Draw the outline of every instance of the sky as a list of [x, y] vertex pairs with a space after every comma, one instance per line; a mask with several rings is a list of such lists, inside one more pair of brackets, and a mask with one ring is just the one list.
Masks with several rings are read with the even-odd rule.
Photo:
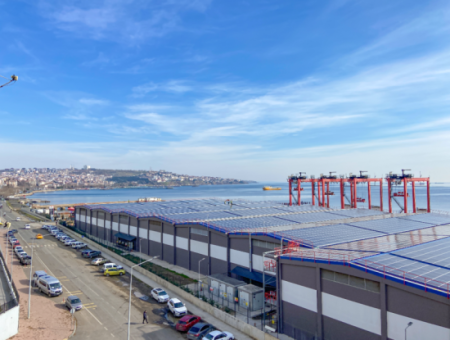
[[58, 0], [0, 0], [0, 75], [8, 78], [14, 73], [20, 78], [16, 83], [0, 89], [0, 167], [81, 167], [88, 164], [93, 168], [163, 170], [179, 173], [263, 181], [285, 181], [287, 176], [301, 171], [311, 175], [336, 171], [339, 175], [366, 169], [372, 177], [407, 169], [437, 181], [450, 181], [450, 5], [449, 1], [276, 0], [219, 1], [215, 0]]

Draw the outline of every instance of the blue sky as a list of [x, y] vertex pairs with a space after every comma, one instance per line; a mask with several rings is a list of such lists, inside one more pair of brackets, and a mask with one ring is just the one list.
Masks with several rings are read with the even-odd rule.
[[139, 0], [71, 1], [24, 0], [20, 1], [0, 1], [0, 75], [8, 77], [15, 72], [20, 78], [16, 84], [0, 89], [0, 167], [61, 167], [90, 165], [97, 168], [162, 169], [182, 173], [262, 180], [282, 181], [291, 173], [305, 171], [310, 174], [332, 171], [344, 173], [366, 170], [378, 176], [407, 167], [439, 181], [449, 180], [450, 116], [450, 4], [446, 1], [396, 1], [318, 0], [290, 1]]

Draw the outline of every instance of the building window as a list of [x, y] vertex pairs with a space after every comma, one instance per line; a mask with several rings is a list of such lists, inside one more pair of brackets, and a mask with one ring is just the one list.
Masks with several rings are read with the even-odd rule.
[[380, 292], [380, 286], [379, 282], [374, 281], [354, 276], [337, 272], [322, 269], [321, 272], [322, 279], [323, 279], [339, 283], [344, 284], [357, 288], [362, 289], [373, 292], [378, 293]]
[[207, 230], [197, 229], [191, 228], [191, 233], [194, 234], [205, 236], [208, 236], [208, 232]]
[[263, 241], [257, 240], [253, 240], [253, 246], [256, 247], [264, 248], [266, 249], [273, 250], [280, 247], [280, 244], [276, 243]]
[[158, 221], [150, 220], [150, 224], [153, 225], [158, 226], [162, 226], [162, 222]]

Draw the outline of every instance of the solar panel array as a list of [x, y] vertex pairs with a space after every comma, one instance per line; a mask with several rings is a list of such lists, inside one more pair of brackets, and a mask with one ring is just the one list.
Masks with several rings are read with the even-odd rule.
[[415, 231], [410, 233], [389, 235], [363, 240], [334, 245], [326, 248], [340, 250], [367, 251], [378, 253], [390, 252], [396, 250], [436, 240], [446, 237], [447, 236], [431, 235], [416, 235]]
[[435, 225], [437, 225], [450, 224], [450, 216], [442, 214], [431, 213], [427, 213], [425, 214], [421, 214], [411, 215], [405, 216], [400, 218], [407, 220], [429, 223]]
[[353, 263], [358, 264], [362, 270], [371, 269], [384, 275], [389, 278], [389, 276], [400, 281], [405, 280], [411, 281], [430, 288], [430, 286], [446, 291], [449, 289], [450, 281], [450, 271], [436, 266], [389, 254], [381, 254], [383, 255], [374, 256], [369, 258], [365, 258], [354, 260]]
[[280, 216], [278, 217], [295, 223], [307, 223], [320, 222], [336, 220], [343, 219], [344, 217], [336, 215], [331, 213], [325, 212], [320, 212], [316, 213], [312, 213], [294, 214]]
[[351, 225], [366, 229], [374, 230], [380, 232], [388, 234], [400, 233], [403, 232], [420, 229], [432, 226], [432, 224], [397, 218], [389, 218], [385, 219], [379, 219], [366, 221], [354, 222], [349, 222]]
[[403, 249], [396, 251], [392, 252], [393, 255], [399, 256], [443, 267], [450, 269], [450, 238], [449, 237], [431, 242], [426, 243], [409, 248]]
[[348, 209], [344, 210], [339, 210], [332, 213], [334, 213], [338, 215], [349, 217], [362, 217], [369, 216], [386, 215], [386, 213], [378, 210], [360, 209]]
[[384, 235], [384, 234], [374, 231], [357, 228], [347, 224], [340, 224], [336, 225], [332, 225], [310, 228], [299, 229], [280, 232], [286, 239], [292, 238], [297, 239], [308, 240], [316, 247], [321, 247], [338, 243], [371, 238]]

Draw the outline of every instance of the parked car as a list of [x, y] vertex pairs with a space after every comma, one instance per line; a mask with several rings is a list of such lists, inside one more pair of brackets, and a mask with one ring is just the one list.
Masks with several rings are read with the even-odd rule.
[[124, 269], [111, 268], [104, 271], [104, 273], [105, 276], [117, 276], [117, 275], [121, 276], [125, 274], [126, 273]]
[[72, 248], [76, 249], [80, 249], [79, 250], [84, 248], [87, 247], [87, 244], [86, 244], [82, 242], [74, 242], [76, 243], [72, 244]]
[[199, 316], [189, 315], [185, 315], [178, 321], [175, 327], [176, 330], [182, 332], [186, 332], [190, 330], [190, 328], [202, 320], [201, 319]]
[[24, 251], [19, 251], [21, 252], [17, 252], [16, 254], [19, 259], [23, 257], [28, 256], [28, 254]]
[[33, 285], [36, 286], [37, 286], [37, 280], [41, 277], [49, 275], [44, 271], [40, 270], [41, 271], [35, 271], [35, 273], [33, 275]]
[[67, 297], [65, 304], [66, 306], [69, 310], [73, 308], [75, 309], [75, 311], [81, 310], [83, 307], [83, 306], [80, 299], [76, 296], [72, 296], [74, 295]]
[[199, 322], [190, 328], [187, 334], [187, 339], [192, 340], [197, 340], [202, 338], [207, 334], [217, 329], [212, 325], [207, 323]]
[[66, 247], [67, 246], [71, 246], [73, 242], [74, 243], [78, 241], [75, 240], [73, 239], [67, 239], [69, 240], [66, 239], [64, 243]]
[[20, 257], [19, 260], [22, 265], [30, 265], [32, 260], [31, 256], [27, 255], [26, 256]]
[[15, 245], [14, 248], [15, 253], [17, 254], [18, 252], [22, 252], [24, 251], [22, 247], [23, 246], [17, 245]]
[[93, 259], [91, 262], [92, 265], [94, 265], [98, 266], [103, 264], [109, 261], [109, 260], [106, 259], [101, 257], [100, 257]]
[[10, 244], [12, 245], [16, 243], [17, 242], [19, 241], [15, 238], [13, 237], [12, 236], [9, 240]]
[[18, 230], [17, 229], [13, 229], [8, 232], [9, 233], [14, 234], [18, 232]]
[[101, 252], [100, 251], [96, 251], [92, 250], [82, 254], [83, 257], [88, 258], [93, 258], [101, 255]]
[[99, 271], [103, 273], [104, 272], [109, 269], [115, 268], [116, 269], [123, 269], [123, 267], [114, 263], [105, 263], [102, 268], [99, 269]]
[[14, 251], [17, 247], [23, 248], [22, 247], [20, 244], [21, 243], [15, 243], [13, 246]]
[[57, 296], [63, 293], [62, 288], [60, 281], [55, 278], [51, 276], [48, 275], [40, 277], [37, 281], [37, 286], [42, 293], [46, 294], [50, 297], [51, 296]]
[[162, 303], [167, 302], [170, 298], [168, 294], [161, 288], [154, 288], [151, 292], [151, 294], [152, 298], [156, 300], [157, 302]]
[[26, 224], [25, 227], [25, 229], [31, 229], [31, 228], [30, 224]]
[[222, 332], [217, 330], [209, 333], [205, 336], [204, 336], [202, 340], [215, 340], [219, 339], [224, 340], [233, 340], [235, 339], [233, 334], [228, 332]]
[[187, 314], [187, 309], [183, 303], [178, 299], [177, 298], [173, 298], [168, 301], [167, 306], [171, 313], [176, 317], [180, 317]]

